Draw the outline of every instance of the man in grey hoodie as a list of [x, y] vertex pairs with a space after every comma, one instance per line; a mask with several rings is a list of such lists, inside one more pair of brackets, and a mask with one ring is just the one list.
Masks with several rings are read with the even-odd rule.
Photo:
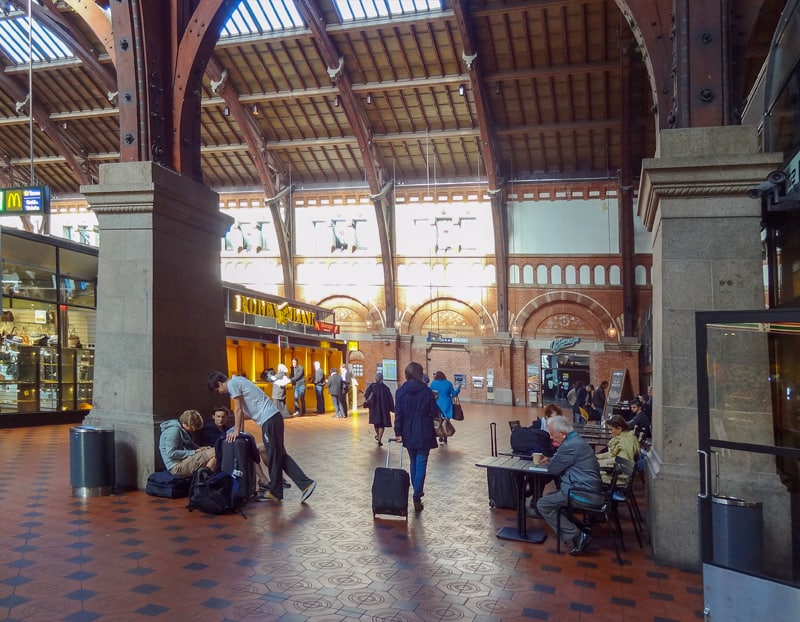
[[185, 476], [191, 475], [200, 468], [206, 466], [214, 470], [216, 465], [215, 449], [211, 447], [199, 447], [192, 438], [192, 433], [201, 430], [203, 426], [203, 418], [197, 410], [185, 410], [178, 419], [173, 419], [160, 423], [161, 434], [159, 441], [159, 449], [166, 469], [174, 475]]

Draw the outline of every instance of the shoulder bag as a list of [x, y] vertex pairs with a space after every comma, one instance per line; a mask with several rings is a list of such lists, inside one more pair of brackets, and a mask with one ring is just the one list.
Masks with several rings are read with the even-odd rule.
[[460, 400], [458, 396], [452, 396], [452, 419], [460, 421], [464, 420], [464, 416], [463, 409], [460, 403]]

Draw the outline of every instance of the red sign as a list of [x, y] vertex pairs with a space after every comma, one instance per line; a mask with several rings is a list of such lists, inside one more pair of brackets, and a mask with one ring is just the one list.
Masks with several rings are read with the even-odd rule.
[[321, 321], [317, 320], [314, 325], [316, 330], [322, 332], [332, 334], [334, 335], [339, 334], [340, 330], [339, 326], [335, 324]]

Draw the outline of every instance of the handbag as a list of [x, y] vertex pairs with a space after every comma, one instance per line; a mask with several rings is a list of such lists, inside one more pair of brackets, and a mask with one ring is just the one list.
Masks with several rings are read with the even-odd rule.
[[452, 399], [452, 419], [460, 421], [464, 420], [464, 416], [463, 409], [460, 403], [460, 399], [456, 395]]
[[452, 436], [455, 434], [455, 429], [451, 421], [439, 415], [433, 419], [435, 435], [442, 438]]

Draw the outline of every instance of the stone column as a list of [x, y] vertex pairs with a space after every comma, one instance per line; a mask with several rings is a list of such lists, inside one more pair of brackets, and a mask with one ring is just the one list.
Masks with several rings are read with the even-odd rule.
[[205, 414], [213, 404], [206, 382], [208, 372], [215, 369], [227, 371], [225, 341], [224, 306], [220, 264], [220, 241], [231, 221], [219, 211], [218, 195], [208, 188], [150, 161], [101, 165], [99, 184], [81, 188], [98, 219], [100, 243], [94, 389], [94, 407], [86, 423], [115, 428], [117, 486], [143, 488], [149, 473], [163, 467], [158, 449], [161, 421], [178, 417], [184, 409], [196, 409]]
[[647, 477], [649, 531], [656, 561], [688, 568], [699, 568], [700, 558], [697, 498], [699, 487], [696, 354], [694, 318], [698, 310], [764, 309], [765, 302], [761, 255], [759, 202], [747, 197], [746, 191], [764, 180], [768, 173], [782, 165], [782, 154], [760, 154], [757, 129], [749, 126], [664, 130], [661, 135], [659, 158], [644, 160], [640, 186], [638, 213], [653, 236], [653, 448]]

